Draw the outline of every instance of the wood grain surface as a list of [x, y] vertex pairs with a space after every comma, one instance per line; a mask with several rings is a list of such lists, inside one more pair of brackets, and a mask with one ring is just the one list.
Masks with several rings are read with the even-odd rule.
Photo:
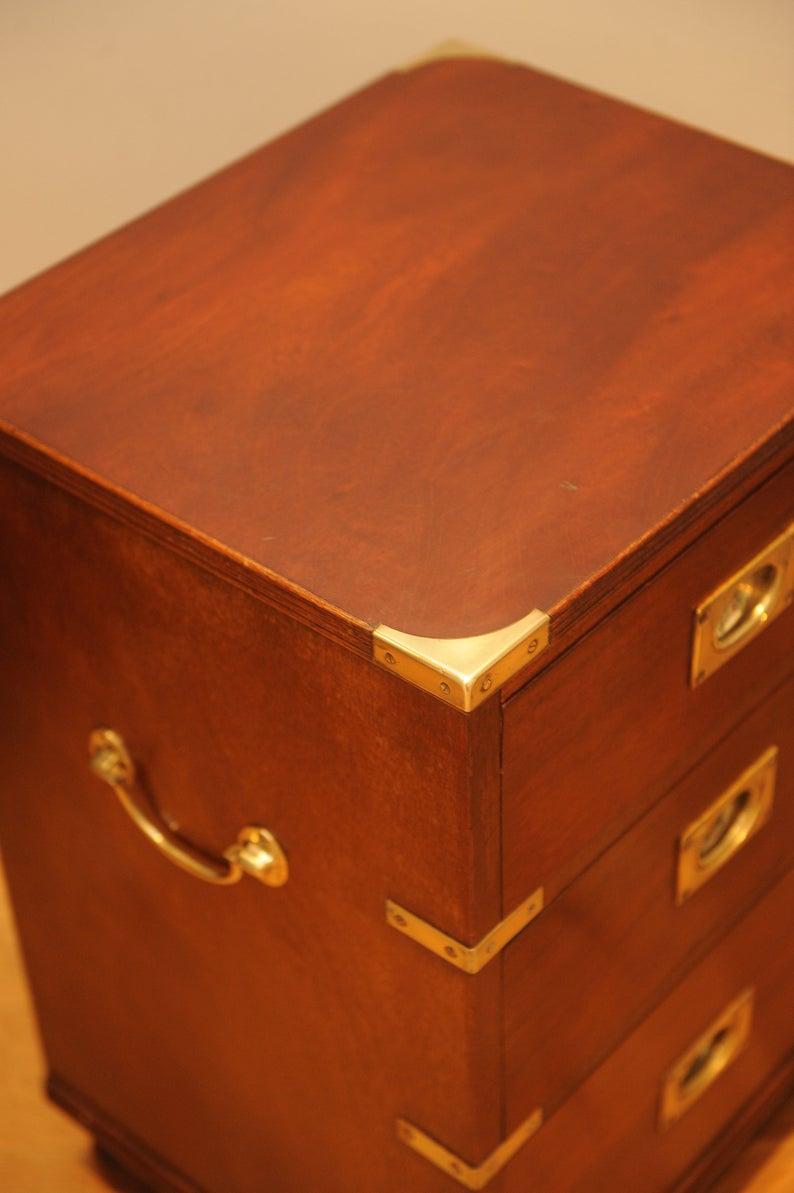
[[[0, 873], [0, 1034], [4, 1047], [2, 1080], [0, 1084], [0, 1187], [20, 1193], [142, 1193], [143, 1187], [98, 1157], [85, 1130], [46, 1100], [43, 1093], [44, 1071], [30, 1000], [2, 873]], [[715, 1187], [713, 1193], [787, 1193], [794, 1183], [794, 1100], [786, 1104], [749, 1145]]]
[[[548, 1115], [649, 1012], [661, 998], [791, 864], [794, 857], [794, 681], [789, 680], [740, 723], [661, 800], [547, 907], [542, 915], [506, 950], [503, 959], [505, 987], [505, 1055], [507, 1102], [515, 1118], [541, 1104]], [[773, 744], [780, 749], [775, 803], [770, 821], [681, 907], [674, 898], [678, 840], [684, 829]]]
[[386, 77], [231, 168], [2, 299], [0, 406], [8, 452], [27, 437], [79, 466], [70, 479], [119, 509], [121, 489], [169, 535], [187, 550], [221, 551], [231, 572], [326, 629], [386, 623], [409, 632], [449, 636], [487, 631], [580, 594], [678, 514], [739, 483], [779, 442], [791, 407], [792, 173], [785, 165], [520, 66], [477, 59], [440, 62]]
[[[730, 1139], [732, 1125], [761, 1088], [782, 1072], [791, 1084], [794, 1031], [790, 1013], [794, 958], [786, 937], [794, 905], [794, 873], [790, 873], [756, 904], [547, 1120], [530, 1145], [520, 1150], [504, 1171], [504, 1193], [526, 1193], [527, 1189], [560, 1193], [670, 1193], [699, 1158]], [[659, 1100], [663, 1079], [678, 1059], [744, 990], [753, 988], [753, 1021], [745, 1046], [667, 1131], [658, 1129]], [[507, 1126], [512, 1130], [519, 1120], [514, 1108]]]
[[503, 750], [504, 904], [509, 909], [542, 883], [550, 899], [674, 784], [709, 749], [791, 672], [794, 655], [794, 609], [786, 609], [750, 645], [694, 690], [688, 675], [693, 611], [709, 592], [750, 560], [794, 519], [794, 463], [789, 463], [567, 652], [559, 656], [505, 705]]
[[[272, 1189], [343, 1193], [376, 1182], [381, 1193], [406, 1189], [413, 1155], [396, 1137], [395, 1122], [404, 1116], [435, 1131], [461, 1153], [486, 1156], [501, 1139], [498, 966], [471, 980], [386, 925], [386, 899], [393, 898], [467, 943], [479, 940], [500, 917], [498, 798], [500, 705], [492, 701], [467, 718], [275, 611], [41, 479], [5, 462], [0, 465], [0, 535], [13, 565], [0, 588], [0, 756], [6, 798], [0, 800], [0, 833], [50, 1071], [59, 1082], [201, 1188], [226, 1193], [260, 1188], [265, 1170]], [[166, 822], [207, 853], [218, 857], [246, 823], [271, 828], [290, 859], [290, 882], [275, 892], [251, 880], [220, 889], [188, 876], [155, 851], [88, 768], [88, 734], [100, 724], [122, 732], [138, 765], [141, 786]], [[409, 1180], [416, 1193], [434, 1193], [445, 1178], [429, 1165]]]

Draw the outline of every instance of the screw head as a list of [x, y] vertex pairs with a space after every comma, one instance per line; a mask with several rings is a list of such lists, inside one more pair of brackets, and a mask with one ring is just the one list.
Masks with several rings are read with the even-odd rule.
[[450, 685], [446, 681], [442, 681], [439, 686], [442, 693], [446, 694], [450, 694]]
[[391, 665], [395, 664], [396, 660], [394, 655], [389, 651], [385, 651], [384, 658], [385, 662]]
[[493, 685], [493, 680], [492, 676], [488, 673], [483, 679], [480, 685], [480, 690], [483, 692], [487, 692]]
[[536, 651], [539, 643], [537, 638], [533, 638], [527, 645], [527, 653], [531, 655]]

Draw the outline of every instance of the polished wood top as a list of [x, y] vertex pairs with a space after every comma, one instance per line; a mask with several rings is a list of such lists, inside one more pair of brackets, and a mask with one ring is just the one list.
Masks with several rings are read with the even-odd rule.
[[15, 454], [199, 557], [329, 633], [363, 643], [378, 622], [412, 633], [446, 637], [484, 632], [510, 623], [535, 608], [557, 611], [610, 586], [622, 566], [675, 534], [676, 519], [692, 519], [780, 450], [791, 405], [794, 184], [786, 165], [514, 64], [458, 58], [389, 76], [16, 291], [0, 302], [0, 450]]

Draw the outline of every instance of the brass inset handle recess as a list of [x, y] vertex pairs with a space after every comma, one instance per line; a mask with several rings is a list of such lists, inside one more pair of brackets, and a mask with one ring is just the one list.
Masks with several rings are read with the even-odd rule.
[[245, 872], [269, 886], [277, 887], [284, 884], [289, 876], [287, 859], [277, 841], [267, 829], [256, 826], [246, 826], [240, 831], [237, 841], [224, 850], [221, 859], [210, 858], [196, 847], [174, 834], [163, 824], [157, 822], [145, 796], [136, 789], [134, 763], [120, 734], [111, 729], [101, 728], [93, 731], [89, 738], [89, 754], [91, 770], [113, 789], [121, 804], [136, 825], [152, 844], [172, 862], [188, 873], [204, 881], [218, 885], [230, 885], [240, 880]]
[[735, 1059], [747, 1043], [752, 1022], [754, 991], [748, 988], [730, 1004], [709, 1027], [682, 1055], [669, 1071], [663, 1082], [660, 1102], [659, 1127], [663, 1130], [672, 1125], [696, 1102]]
[[684, 829], [679, 839], [676, 885], [676, 902], [680, 905], [722, 868], [768, 820], [773, 808], [778, 750], [771, 746], [731, 784], [726, 790]]
[[724, 581], [699, 604], [695, 611], [690, 677], [691, 685], [695, 688], [752, 640], [791, 603], [794, 592], [794, 525], [792, 525], [739, 570]]

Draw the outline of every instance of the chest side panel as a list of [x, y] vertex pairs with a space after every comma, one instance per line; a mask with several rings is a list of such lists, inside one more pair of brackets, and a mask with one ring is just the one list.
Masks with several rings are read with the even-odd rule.
[[[10, 465], [0, 470], [3, 576], [0, 588], [3, 684], [2, 749], [4, 792], [0, 813], [8, 871], [51, 1071], [204, 1187], [238, 1193], [269, 1188], [406, 1188], [435, 1190], [444, 1177], [413, 1159], [395, 1136], [395, 1119], [405, 1115], [475, 1162], [499, 1143], [497, 968], [473, 982], [386, 925], [385, 900], [393, 897], [463, 941], [474, 942], [499, 918], [498, 741], [498, 707], [467, 719], [88, 507]], [[262, 824], [274, 832], [289, 859], [289, 882], [273, 891], [248, 878], [233, 887], [210, 887], [169, 864], [125, 816], [111, 790], [88, 771], [88, 734], [99, 725], [119, 730], [134, 757], [145, 793], [168, 826], [213, 856], [234, 840], [242, 824]]]

